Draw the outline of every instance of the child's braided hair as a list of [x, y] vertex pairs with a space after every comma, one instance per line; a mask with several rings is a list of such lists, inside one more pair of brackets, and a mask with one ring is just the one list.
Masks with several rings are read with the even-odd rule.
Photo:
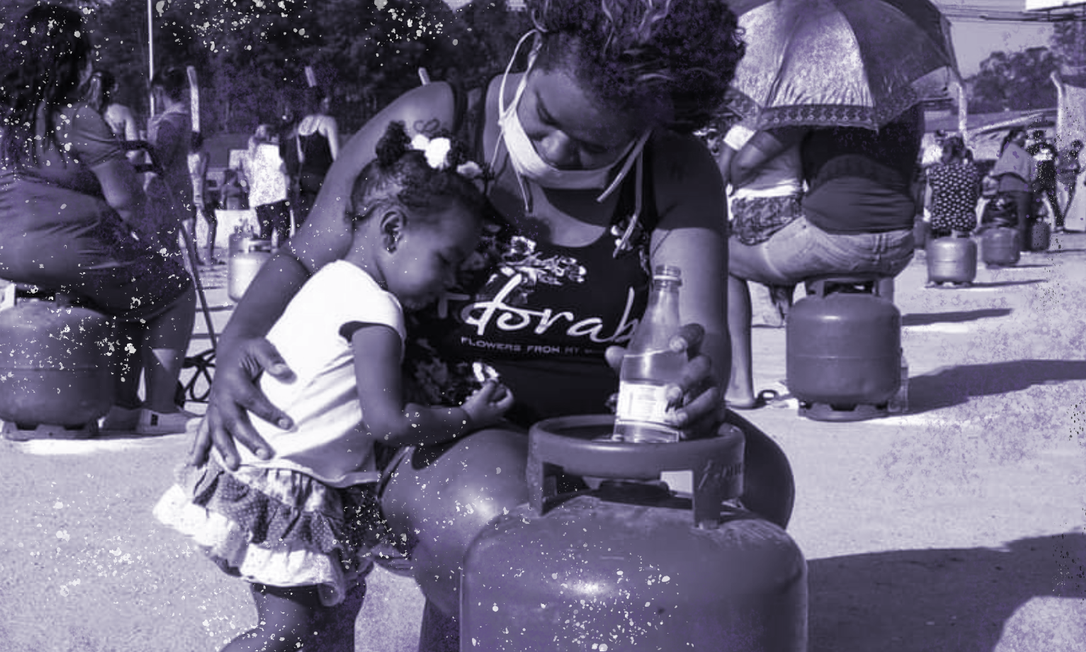
[[[376, 147], [376, 158], [367, 164], [354, 182], [351, 197], [352, 210], [347, 215], [355, 222], [363, 221], [380, 205], [394, 202], [411, 211], [414, 216], [424, 221], [428, 217], [447, 208], [452, 201], [459, 201], [473, 214], [483, 217], [486, 211], [487, 201], [475, 181], [483, 178], [483, 168], [468, 159], [467, 151], [462, 144], [447, 136], [409, 138], [403, 122], [395, 121], [390, 124]], [[444, 151], [443, 160], [431, 161], [427, 157], [436, 158]], [[433, 145], [422, 150], [417, 147], [428, 142]]]

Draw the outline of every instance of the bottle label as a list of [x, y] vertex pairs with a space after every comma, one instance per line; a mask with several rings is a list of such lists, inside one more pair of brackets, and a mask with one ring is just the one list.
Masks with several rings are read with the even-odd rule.
[[659, 430], [674, 434], [675, 439], [679, 439], [679, 430], [665, 424], [665, 418], [669, 408], [669, 403], [666, 396], [666, 385], [657, 383], [622, 381], [620, 385], [616, 409], [616, 422], [621, 425], [637, 423], [651, 425], [653, 430]]

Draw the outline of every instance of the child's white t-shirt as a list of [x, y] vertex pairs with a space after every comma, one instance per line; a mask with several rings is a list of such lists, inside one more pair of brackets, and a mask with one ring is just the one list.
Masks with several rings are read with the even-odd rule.
[[293, 382], [283, 383], [267, 374], [261, 377], [260, 386], [271, 402], [289, 414], [296, 424], [292, 430], [284, 431], [256, 417], [252, 418], [254, 427], [276, 453], [273, 459], [264, 462], [239, 445], [243, 464], [263, 468], [286, 468], [306, 473], [331, 486], [341, 487], [377, 481], [372, 442], [362, 428], [363, 418], [357, 392], [353, 351], [349, 340], [341, 334], [341, 329], [350, 323], [382, 324], [393, 328], [403, 341], [406, 336], [402, 307], [394, 296], [380, 288], [368, 273], [348, 262], [338, 261], [328, 264], [311, 277], [291, 301], [267, 336], [297, 377]]

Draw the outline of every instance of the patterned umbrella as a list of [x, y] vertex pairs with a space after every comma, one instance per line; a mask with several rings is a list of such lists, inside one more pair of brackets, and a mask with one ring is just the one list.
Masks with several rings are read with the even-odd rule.
[[727, 108], [762, 128], [796, 125], [825, 126], [853, 126], [877, 129], [923, 98], [944, 91], [950, 79], [959, 77], [948, 22], [930, 0], [736, 0], [730, 4], [738, 14], [747, 47], [726, 100]]

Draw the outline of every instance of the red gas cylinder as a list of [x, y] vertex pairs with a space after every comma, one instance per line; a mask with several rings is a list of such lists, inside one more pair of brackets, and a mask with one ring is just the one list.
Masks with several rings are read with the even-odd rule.
[[528, 441], [524, 434], [493, 430], [485, 430], [443, 445], [405, 449], [393, 460], [381, 499], [382, 508], [389, 526], [410, 552], [414, 576], [425, 596], [447, 616], [455, 617], [458, 612], [461, 563], [470, 543], [487, 522], [527, 501], [527, 487], [524, 480]]
[[83, 438], [97, 435], [97, 419], [105, 415], [113, 404], [114, 388], [110, 355], [116, 342], [112, 320], [96, 311], [71, 305], [63, 295], [49, 300], [20, 296], [21, 291], [15, 291], [14, 304], [0, 310], [0, 417], [4, 422], [4, 438], [16, 440], [47, 437], [64, 438]]
[[1017, 229], [1001, 226], [997, 226], [986, 229], [981, 237], [980, 249], [983, 262], [989, 267], [1014, 266], [1020, 259], [1020, 237]]
[[928, 282], [936, 284], [948, 283], [959, 284], [970, 284], [976, 278], [977, 264], [977, 247], [975, 242], [967, 237], [946, 237], [930, 240], [927, 246], [926, 253], [928, 276]]
[[800, 403], [799, 414], [819, 421], [855, 421], [886, 416], [888, 403], [898, 390], [901, 380], [901, 315], [893, 303], [878, 295], [878, 277], [834, 277], [813, 281], [810, 285], [811, 293], [793, 306], [786, 327], [786, 371], [788, 388]]
[[[798, 547], [782, 529], [747, 510], [736, 501], [742, 487], [743, 436], [737, 428], [726, 426], [717, 437], [673, 443], [641, 444], [596, 440], [612, 430], [612, 419], [601, 415], [544, 420], [531, 429], [528, 471], [530, 502], [495, 519], [476, 537], [466, 556], [461, 600], [461, 649], [524, 652], [563, 650], [740, 650], [786, 652], [807, 649], [807, 565]], [[607, 479], [592, 491], [559, 494], [554, 477], [558, 471]], [[658, 479], [662, 471], [691, 471], [693, 494], [676, 493]]]

